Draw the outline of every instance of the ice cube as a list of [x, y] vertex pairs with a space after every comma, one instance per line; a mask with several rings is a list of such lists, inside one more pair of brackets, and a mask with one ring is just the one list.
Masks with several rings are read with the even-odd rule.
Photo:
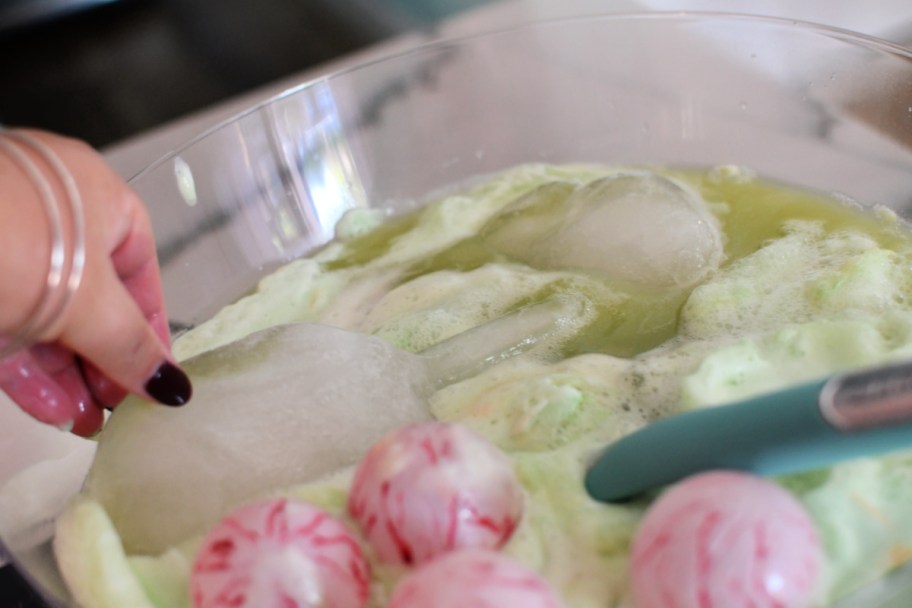
[[564, 222], [548, 240], [539, 254], [539, 265], [548, 268], [572, 268], [583, 269], [653, 287], [690, 286], [717, 268], [723, 256], [722, 238], [716, 221], [701, 198], [697, 194], [669, 179], [653, 172], [619, 174], [595, 181], [578, 190], [567, 199]]
[[195, 384], [194, 400], [183, 408], [171, 409], [135, 401], [122, 404], [111, 417], [101, 438], [87, 491], [106, 507], [129, 552], [155, 553], [204, 530], [234, 506], [270, 490], [302, 483], [355, 463], [369, 446], [388, 430], [429, 417], [424, 397], [424, 366], [419, 357], [398, 350], [378, 338], [324, 326], [303, 324], [275, 327], [187, 361], [185, 365]]
[[514, 201], [482, 228], [480, 236], [484, 244], [513, 259], [543, 270], [587, 270], [612, 278], [652, 287], [691, 286], [719, 266], [723, 255], [723, 243], [717, 222], [697, 193], [660, 174], [646, 171], [620, 173], [596, 180], [578, 188], [566, 182], [548, 182]]
[[175, 410], [133, 400], [118, 406], [102, 434], [87, 486], [88, 493], [105, 507], [129, 552], [154, 554], [207, 529], [232, 508], [269, 491], [310, 481], [354, 464], [386, 431], [430, 418], [426, 398], [434, 387], [460, 379], [504, 359], [554, 342], [563, 316], [580, 306], [580, 302], [559, 300], [530, 306], [453, 337], [424, 355], [409, 354], [376, 337], [321, 325], [303, 324], [276, 326], [186, 361], [184, 367], [194, 381], [195, 396], [189, 405]]
[[594, 312], [592, 303], [581, 294], [564, 294], [552, 296], [540, 302], [530, 304], [449, 338], [421, 352], [427, 371], [427, 379], [437, 388], [469, 378], [508, 358], [527, 353], [544, 360], [556, 357], [562, 345], [593, 319]]
[[575, 192], [575, 186], [568, 182], [555, 181], [542, 184], [515, 200], [487, 222], [479, 232], [482, 242], [499, 252], [517, 260], [534, 263], [538, 246], [548, 240], [562, 221], [566, 208], [565, 202]]

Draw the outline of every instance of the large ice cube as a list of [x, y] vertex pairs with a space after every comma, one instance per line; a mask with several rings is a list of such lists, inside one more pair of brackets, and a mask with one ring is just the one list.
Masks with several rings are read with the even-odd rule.
[[541, 269], [575, 269], [592, 271], [609, 277], [652, 287], [682, 287], [692, 285], [717, 268], [723, 258], [723, 242], [716, 220], [698, 194], [670, 179], [653, 172], [621, 173], [596, 180], [576, 190], [561, 182], [545, 185], [512, 204], [486, 226], [481, 235], [488, 244], [504, 253]]
[[304, 482], [355, 463], [362, 453], [387, 430], [429, 417], [424, 398], [424, 367], [418, 357], [398, 350], [377, 338], [325, 326], [304, 324], [275, 327], [189, 360], [184, 364], [196, 387], [193, 402], [177, 410], [130, 400], [116, 409], [103, 433], [87, 490], [106, 507], [129, 552], [156, 552], [203, 531], [229, 508], [265, 491]]
[[653, 172], [618, 175], [593, 182], [575, 193], [567, 202], [570, 212], [553, 240], [547, 244], [546, 264], [553, 266], [583, 268], [652, 286], [689, 286], [719, 266], [723, 252], [722, 240], [715, 220], [698, 195]]

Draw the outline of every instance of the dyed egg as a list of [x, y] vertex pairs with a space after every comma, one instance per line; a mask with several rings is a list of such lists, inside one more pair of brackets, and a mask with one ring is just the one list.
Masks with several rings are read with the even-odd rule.
[[507, 541], [516, 527], [523, 511], [523, 494], [509, 459], [494, 446], [465, 426], [429, 421], [403, 427], [386, 435], [369, 450], [357, 469], [348, 504], [349, 513], [359, 524], [363, 533], [383, 561], [398, 564], [417, 564], [457, 548], [499, 548]]
[[561, 608], [563, 604], [555, 591], [532, 570], [500, 553], [490, 550], [466, 549], [453, 552], [438, 558], [416, 569], [400, 582], [394, 592], [388, 608], [467, 608], [484, 607]]
[[278, 499], [253, 504], [240, 509], [220, 521], [207, 535], [194, 563], [191, 575], [191, 594], [194, 608], [363, 608], [368, 598], [370, 577], [369, 568], [357, 540], [341, 522], [319, 509], [306, 503]]
[[812, 604], [823, 561], [821, 545], [813, 523], [799, 502], [783, 488], [767, 480], [742, 473], [717, 471], [691, 477], [669, 489], [648, 510], [634, 538], [631, 560], [631, 585], [636, 608], [804, 608]]

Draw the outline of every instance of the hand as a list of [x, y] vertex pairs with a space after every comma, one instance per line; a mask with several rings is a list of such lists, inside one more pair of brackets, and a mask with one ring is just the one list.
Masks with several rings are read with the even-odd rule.
[[[150, 220], [140, 199], [94, 150], [82, 142], [38, 131], [21, 131], [45, 144], [72, 174], [83, 202], [85, 226], [85, 267], [82, 279], [61, 315], [34, 337], [32, 346], [0, 361], [0, 386], [20, 407], [39, 420], [87, 436], [96, 433], [103, 421], [103, 408], [114, 408], [129, 392], [169, 405], [181, 405], [191, 398], [191, 384], [171, 356], [167, 322]], [[52, 236], [37, 187], [9, 152], [0, 148], [0, 336], [13, 337], [28, 319], [44, 291], [47, 280]], [[28, 146], [19, 145], [56, 189], [58, 198], [66, 196], [60, 180], [45, 159]]]

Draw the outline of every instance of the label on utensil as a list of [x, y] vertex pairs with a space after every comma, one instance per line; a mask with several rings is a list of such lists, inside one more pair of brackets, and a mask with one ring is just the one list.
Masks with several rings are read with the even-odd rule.
[[835, 376], [825, 384], [820, 394], [819, 404], [821, 412], [826, 420], [838, 429], [849, 431], [885, 426], [896, 423], [912, 421], [912, 363], [903, 363], [873, 370]]

